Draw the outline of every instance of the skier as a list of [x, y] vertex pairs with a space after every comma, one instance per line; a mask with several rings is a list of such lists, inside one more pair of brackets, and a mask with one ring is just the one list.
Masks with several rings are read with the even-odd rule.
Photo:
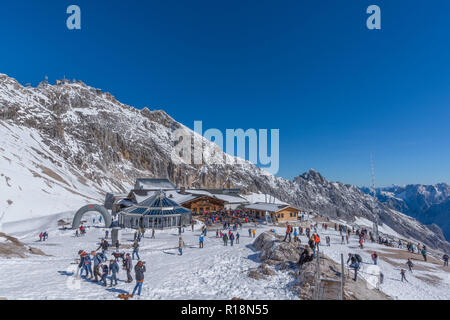
[[182, 252], [184, 244], [182, 237], [180, 235], [179, 240], [179, 245], [178, 247], [180, 257], [182, 254]]
[[412, 268], [414, 265], [409, 257], [406, 263], [408, 267], [410, 272], [412, 272]]
[[204, 236], [202, 235], [200, 235], [199, 240], [199, 248], [203, 248], [204, 244]]
[[124, 263], [124, 267], [127, 273], [127, 283], [131, 283], [133, 280], [132, 276], [131, 275], [131, 271], [133, 266], [132, 263], [132, 259], [129, 253], [127, 253], [126, 256]]
[[404, 281], [408, 282], [408, 280], [406, 278], [405, 274], [405, 270], [403, 269], [401, 269], [401, 281], [403, 282]]
[[373, 261], [374, 265], [377, 265], [377, 262], [378, 256], [376, 252], [373, 252], [371, 256]]
[[444, 267], [447, 266], [448, 266], [449, 256], [448, 254], [444, 254], [443, 257], [444, 263]]
[[144, 279], [144, 274], [146, 271], [145, 262], [139, 261], [138, 262], [135, 267], [135, 271], [136, 285], [134, 289], [133, 288], [132, 297], [133, 297], [136, 291], [137, 289], [139, 297], [141, 295], [141, 291]]
[[133, 244], [132, 260], [133, 259], [134, 261], [135, 255], [136, 255], [138, 259], [139, 260], [140, 260], [139, 253], [139, 244], [137, 240], [138, 239], [136, 239]]
[[115, 281], [115, 285], [117, 285], [117, 274], [119, 271], [119, 266], [115, 260], [110, 260], [109, 271], [109, 272], [111, 276], [111, 280], [110, 287], [114, 286], [113, 285], [113, 280]]

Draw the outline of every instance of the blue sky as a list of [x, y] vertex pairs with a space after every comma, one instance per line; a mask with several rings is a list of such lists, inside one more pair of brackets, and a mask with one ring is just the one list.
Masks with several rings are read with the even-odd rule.
[[[450, 40], [450, 1], [436, 0], [431, 3], [424, 1], [339, 0], [305, 1], [204, 1], [194, 0], [136, 1], [41, 0], [37, 1], [2, 1], [0, 8], [0, 72], [10, 75], [23, 84], [29, 82], [36, 86], [47, 74], [51, 82], [64, 76], [77, 79], [110, 92], [123, 102], [140, 108], [163, 109], [177, 120], [192, 128], [195, 120], [203, 120], [203, 128], [256, 128], [280, 128], [280, 176], [291, 178], [311, 168], [320, 171], [326, 178], [359, 185], [370, 185], [370, 153], [373, 153], [377, 185], [450, 182]], [[66, 27], [66, 8], [71, 4], [79, 5], [82, 12], [82, 31], [69, 31]], [[371, 31], [366, 28], [366, 8], [373, 3], [381, 7], [382, 30]]]

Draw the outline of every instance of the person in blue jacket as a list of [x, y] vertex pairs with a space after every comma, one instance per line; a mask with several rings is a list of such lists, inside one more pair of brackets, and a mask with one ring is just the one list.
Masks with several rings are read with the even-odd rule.
[[115, 285], [117, 285], [117, 274], [119, 271], [119, 266], [115, 260], [110, 260], [109, 271], [109, 272], [111, 276], [111, 281], [110, 285], [112, 288], [113, 284], [113, 280], [115, 281]]
[[203, 248], [204, 244], [204, 237], [202, 233], [199, 238], [199, 248]]
[[104, 286], [106, 287], [107, 285], [106, 281], [108, 273], [108, 265], [104, 264], [102, 266], [102, 270], [103, 272], [101, 280], [102, 280]]
[[87, 278], [90, 273], [90, 278], [88, 279], [92, 279], [93, 277], [93, 275], [91, 263], [91, 259], [90, 255], [85, 252], [83, 252], [82, 251], [80, 264], [82, 264], [82, 268], [80, 274], [81, 277], [83, 275], [83, 271], [86, 271], [86, 276]]

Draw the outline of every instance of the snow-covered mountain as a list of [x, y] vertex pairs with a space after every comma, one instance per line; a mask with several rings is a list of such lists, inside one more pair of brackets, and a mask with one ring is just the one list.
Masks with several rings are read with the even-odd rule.
[[[378, 200], [396, 210], [404, 213], [414, 218], [427, 225], [436, 224], [441, 228], [446, 239], [450, 239], [450, 186], [445, 183], [441, 183], [434, 185], [413, 184], [404, 186], [394, 186], [379, 188], [375, 189]], [[366, 188], [361, 188], [362, 191], [370, 194], [374, 194], [372, 189]]]
[[[373, 221], [377, 219], [406, 237], [414, 238], [435, 248], [450, 249], [450, 245], [443, 239], [442, 235], [422, 225], [415, 220], [387, 206], [354, 186], [328, 181], [313, 169], [299, 176], [292, 181], [276, 177], [247, 161], [229, 156], [213, 143], [196, 134], [160, 110], [137, 109], [119, 102], [110, 94], [88, 86], [81, 82], [58, 81], [56, 85], [51, 85], [44, 81], [37, 87], [24, 87], [13, 78], [0, 74], [0, 218], [4, 222], [74, 210], [88, 202], [103, 202], [105, 192], [125, 192], [129, 190], [137, 177], [167, 177], [178, 186], [210, 188], [236, 187], [248, 192], [265, 193], [308, 210], [313, 210], [323, 215], [348, 221], [360, 217]], [[191, 164], [174, 152], [176, 141], [175, 132], [179, 129], [193, 136], [193, 144], [203, 145], [204, 155], [215, 157], [215, 163]]]

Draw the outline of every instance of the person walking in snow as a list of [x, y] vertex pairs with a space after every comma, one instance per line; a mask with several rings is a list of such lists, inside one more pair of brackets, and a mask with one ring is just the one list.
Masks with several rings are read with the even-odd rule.
[[181, 236], [179, 238], [179, 247], [178, 245], [179, 255], [181, 256], [183, 252], [184, 242]]
[[330, 241], [331, 241], [329, 236], [326, 236], [325, 240], [326, 238], [326, 242], [327, 246], [330, 246]]
[[145, 263], [139, 260], [135, 267], [135, 271], [136, 285], [133, 290], [132, 294], [132, 298], [135, 294], [136, 290], [138, 291], [138, 294], [140, 297], [144, 279], [144, 274], [146, 271]]
[[99, 276], [101, 280], [102, 276], [100, 270], [101, 264], [103, 260], [101, 256], [94, 251], [91, 253], [93, 256], [94, 268], [94, 272], [95, 282], [99, 282]]
[[105, 233], [105, 239], [108, 239], [109, 231], [110, 230], [106, 230]]
[[357, 273], [360, 266], [359, 261], [356, 256], [350, 253], [349, 252], [349, 257], [347, 261], [348, 264], [349, 260], [351, 262], [350, 267], [354, 269], [354, 276], [353, 280], [356, 281], [357, 281]]
[[444, 263], [444, 267], [446, 266], [448, 267], [449, 256], [448, 254], [444, 254], [443, 257]]
[[408, 280], [406, 278], [405, 274], [405, 270], [403, 269], [401, 269], [401, 281], [404, 282], [404, 281], [408, 282]]
[[291, 225], [287, 224], [286, 230], [285, 237], [283, 241], [284, 243], [286, 240], [288, 236], [289, 238], [289, 242], [291, 242], [291, 227], [292, 229]]
[[133, 266], [132, 262], [132, 258], [128, 252], [126, 255], [126, 257], [124, 263], [124, 267], [126, 271], [127, 275], [127, 283], [131, 283], [133, 280], [131, 273]]
[[109, 272], [111, 276], [111, 280], [110, 287], [114, 286], [113, 285], [113, 279], [115, 283], [116, 286], [117, 284], [117, 274], [119, 271], [119, 266], [115, 260], [110, 260], [109, 268]]
[[227, 246], [228, 242], [228, 235], [225, 233], [224, 232], [223, 237], [224, 246]]
[[376, 264], [377, 266], [377, 262], [378, 256], [376, 252], [373, 252], [371, 256], [372, 260], [375, 266]]
[[423, 250], [422, 248], [421, 253], [425, 262], [427, 262], [427, 251], [425, 246], [423, 246]]
[[90, 255], [85, 252], [84, 252], [81, 254], [82, 258], [82, 263], [83, 261], [82, 269], [80, 273], [80, 277], [81, 276], [83, 275], [83, 271], [86, 271], [86, 276], [87, 278], [89, 274], [90, 276], [89, 280], [93, 278], [93, 274], [91, 264], [91, 259]]
[[102, 238], [100, 245], [96, 250], [97, 252], [100, 249], [102, 249], [102, 255], [104, 259], [105, 262], [107, 259], [107, 257], [106, 256], [108, 251], [109, 245], [108, 241], [107, 241], [103, 239]]
[[219, 229], [216, 229], [216, 238], [220, 237], [219, 236]]
[[138, 260], [140, 260], [139, 253], [139, 244], [137, 240], [137, 238], [133, 243], [133, 248], [132, 257], [133, 261], [135, 259], [135, 255], [136, 255]]
[[411, 260], [409, 257], [406, 263], [406, 264], [408, 267], [410, 272], [412, 272], [412, 268], [414, 265]]
[[256, 230], [254, 229], [252, 230], [253, 236], [254, 239], [256, 236]]
[[239, 244], [239, 241], [240, 235], [238, 231], [236, 234], [236, 240], [235, 238], [236, 244]]
[[116, 240], [115, 246], [116, 248], [116, 252], [118, 253], [120, 249], [120, 245], [119, 240]]
[[203, 248], [204, 246], [204, 236], [201, 234], [199, 238], [199, 248]]
[[235, 237], [233, 233], [231, 233], [230, 236], [230, 241], [232, 247], [234, 242]]
[[249, 236], [251, 239], [252, 235], [252, 229], [250, 228], [248, 230]]
[[341, 245], [344, 244], [345, 244], [344, 236], [342, 234], [341, 239]]
[[41, 240], [38, 240], [42, 242], [43, 235], [42, 231], [39, 235], [39, 239]]
[[152, 232], [151, 239], [155, 239], [155, 228], [152, 228]]
[[316, 247], [313, 237], [311, 237], [308, 243], [309, 247], [311, 248], [313, 252], [313, 256], [315, 256], [316, 251]]
[[101, 281], [103, 282], [103, 286], [107, 287], [107, 282], [106, 282], [109, 270], [108, 271], [108, 266], [107, 264], [103, 264], [102, 267], [102, 272], [103, 270]]

